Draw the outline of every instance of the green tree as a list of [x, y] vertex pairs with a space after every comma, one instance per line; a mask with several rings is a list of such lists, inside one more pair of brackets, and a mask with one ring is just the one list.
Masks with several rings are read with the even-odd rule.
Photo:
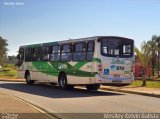
[[157, 38], [157, 46], [159, 50], [158, 51], [158, 66], [157, 64], [158, 68], [158, 78], [160, 76], [159, 72], [160, 66], [159, 67], [160, 63], [159, 65], [160, 52], [160, 36], [158, 37]]
[[151, 59], [152, 75], [153, 77], [155, 73], [155, 71], [154, 73], [156, 63], [157, 51], [158, 51], [157, 42], [157, 36], [155, 35], [153, 35], [151, 41], [150, 39], [147, 43], [148, 48], [150, 49]]
[[0, 65], [3, 65], [7, 57], [7, 53], [8, 49], [7, 48], [8, 44], [6, 39], [3, 39], [0, 35]]
[[151, 57], [150, 52], [150, 48], [146, 42], [144, 41], [141, 46], [141, 50], [139, 50], [136, 46], [134, 49], [142, 64], [143, 72], [143, 76], [142, 80], [143, 82], [142, 86], [146, 86], [146, 69], [149, 63], [150, 63]]
[[159, 71], [159, 66], [158, 68], [159, 64], [159, 58], [160, 44], [160, 37], [159, 37], [155, 35], [153, 35], [151, 40], [150, 40], [147, 42], [148, 46], [149, 50], [150, 48], [151, 60], [152, 74], [153, 77], [155, 73], [155, 71], [154, 73], [156, 67]]

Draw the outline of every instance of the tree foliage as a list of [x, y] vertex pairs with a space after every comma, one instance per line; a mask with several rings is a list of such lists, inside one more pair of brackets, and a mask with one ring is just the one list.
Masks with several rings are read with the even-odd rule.
[[[136, 47], [134, 48], [136, 49], [134, 49], [142, 64], [143, 72], [143, 82], [142, 86], [145, 86], [146, 84], [146, 69], [149, 64], [150, 66], [150, 62], [152, 66], [152, 73], [154, 76], [154, 70], [156, 63], [157, 59], [156, 61], [157, 56], [159, 56], [160, 46], [160, 35], [159, 37], [155, 35], [153, 35], [151, 40], [150, 40], [146, 42], [144, 41], [141, 45], [141, 50], [140, 50]], [[159, 58], [158, 60], [158, 66], [159, 64]]]
[[7, 48], [8, 44], [6, 39], [5, 39], [0, 36], [0, 65], [2, 65], [5, 61], [7, 57], [7, 53], [8, 49]]
[[159, 43], [160, 37], [159, 37], [155, 35], [153, 35], [151, 40], [150, 40], [146, 43], [148, 44], [148, 48], [150, 51], [151, 57], [151, 61], [152, 73], [153, 77], [154, 75], [155, 66], [158, 64], [157, 61], [159, 55], [159, 51], [160, 47], [159, 49]]
[[143, 82], [142, 86], [145, 86], [146, 84], [146, 69], [148, 65], [150, 62], [151, 58], [149, 44], [144, 41], [141, 46], [141, 50], [139, 50], [136, 46], [134, 49], [142, 64], [143, 72]]

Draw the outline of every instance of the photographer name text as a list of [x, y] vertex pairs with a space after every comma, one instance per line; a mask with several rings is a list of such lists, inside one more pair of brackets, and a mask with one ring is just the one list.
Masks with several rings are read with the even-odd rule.
[[25, 4], [22, 2], [4, 2], [4, 5], [7, 6], [23, 6]]

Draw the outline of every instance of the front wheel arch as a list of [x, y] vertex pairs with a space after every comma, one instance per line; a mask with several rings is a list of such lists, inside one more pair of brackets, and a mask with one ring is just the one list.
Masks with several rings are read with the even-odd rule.
[[30, 76], [30, 74], [29, 70], [26, 70], [25, 73], [24, 77], [26, 80], [28, 73]]
[[66, 90], [66, 89], [70, 90], [74, 89], [74, 85], [69, 85], [67, 81], [67, 76], [65, 72], [61, 72], [58, 77], [58, 82], [61, 88]]
[[26, 70], [25, 74], [25, 78], [28, 85], [33, 85], [35, 81], [33, 80], [31, 80], [30, 74], [29, 70]]

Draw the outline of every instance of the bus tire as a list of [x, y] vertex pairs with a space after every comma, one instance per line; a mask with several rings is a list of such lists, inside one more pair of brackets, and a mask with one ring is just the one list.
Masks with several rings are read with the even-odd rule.
[[28, 85], [33, 85], [35, 81], [33, 80], [31, 80], [30, 74], [27, 70], [25, 77], [26, 81]]
[[65, 74], [66, 73], [61, 73], [59, 77], [59, 84], [62, 89], [67, 90], [65, 89], [70, 90], [74, 89], [74, 85], [68, 85], [67, 82], [67, 78]]
[[50, 84], [54, 86], [57, 84], [52, 82]]
[[69, 90], [73, 90], [74, 89], [74, 85], [67, 85], [67, 89]]
[[98, 90], [100, 88], [100, 84], [90, 84], [86, 85], [87, 90]]

